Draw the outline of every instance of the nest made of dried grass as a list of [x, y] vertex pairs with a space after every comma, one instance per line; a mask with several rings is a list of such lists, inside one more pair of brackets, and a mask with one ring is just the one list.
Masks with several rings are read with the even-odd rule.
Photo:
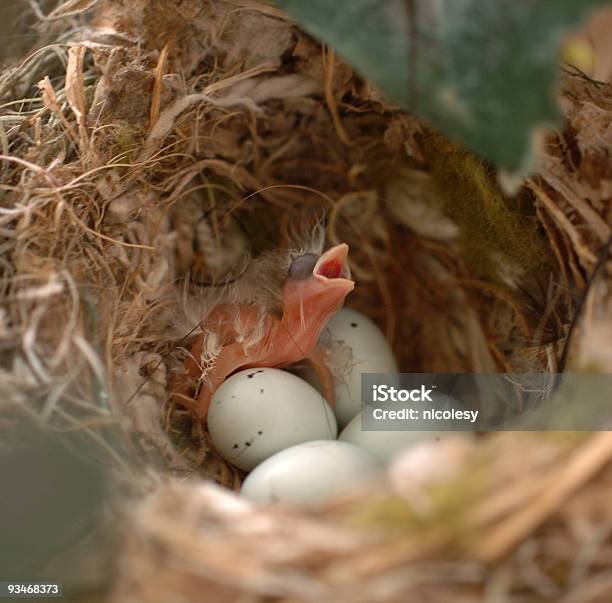
[[[305, 34], [280, 9], [254, 0], [197, 0], [69, 1], [46, 14], [37, 11], [39, 35], [52, 40], [0, 75], [2, 294], [0, 321], [3, 360], [0, 381], [6, 408], [25, 408], [51, 430], [85, 432], [131, 502], [122, 508], [124, 536], [109, 595], [116, 602], [272, 600], [287, 601], [608, 601], [610, 593], [610, 512], [607, 503], [612, 445], [610, 436], [499, 434], [437, 446], [420, 474], [401, 463], [372, 491], [309, 515], [292, 509], [254, 509], [214, 483], [237, 490], [243, 476], [215, 454], [203, 429], [169, 399], [168, 375], [181, 365], [190, 326], [183, 296], [186, 280], [215, 281], [231, 274], [247, 247], [254, 254], [281, 246], [307, 214], [325, 211], [328, 240], [350, 243], [352, 269], [359, 284], [349, 304], [371, 316], [385, 331], [404, 370], [436, 372], [559, 371], [561, 362], [606, 372], [612, 355], [607, 246], [610, 235], [609, 192], [610, 87], [573, 70], [565, 74], [562, 100], [568, 121], [564, 131], [548, 135], [539, 171], [512, 196], [500, 190], [494, 170], [384, 100], [340, 59]], [[188, 288], [190, 297], [206, 296], [198, 286]]]

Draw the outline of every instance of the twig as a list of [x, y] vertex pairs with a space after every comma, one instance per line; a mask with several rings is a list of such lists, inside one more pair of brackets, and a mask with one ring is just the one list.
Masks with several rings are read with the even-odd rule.
[[575, 453], [568, 463], [543, 480], [539, 497], [525, 504], [524, 508], [511, 517], [496, 529], [494, 529], [477, 544], [473, 552], [478, 559], [487, 562], [494, 562], [504, 556], [554, 513], [579, 488], [587, 482], [609, 462], [612, 457], [612, 432], [602, 432], [591, 436], [590, 440]]
[[149, 125], [149, 129], [152, 130], [159, 116], [161, 101], [161, 96], [163, 89], [163, 78], [165, 71], [169, 49], [169, 45], [167, 42], [161, 51], [156, 68], [155, 75], [155, 79], [152, 97], [150, 110]]

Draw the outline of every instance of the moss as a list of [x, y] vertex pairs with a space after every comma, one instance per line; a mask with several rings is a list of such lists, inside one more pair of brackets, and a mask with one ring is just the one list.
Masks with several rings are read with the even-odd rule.
[[471, 464], [448, 481], [439, 482], [425, 487], [422, 493], [425, 503], [424, 510], [419, 512], [408, 499], [390, 494], [373, 498], [358, 507], [349, 518], [350, 523], [365, 529], [379, 529], [388, 530], [399, 537], [405, 536], [408, 531], [429, 529], [451, 533], [459, 546], [466, 545], [477, 535], [470, 526], [468, 518], [474, 504], [486, 490], [488, 463], [479, 461]]
[[443, 212], [459, 226], [461, 234], [459, 242], [466, 262], [476, 277], [499, 282], [503, 281], [499, 272], [499, 258], [507, 258], [512, 266], [516, 266], [526, 273], [533, 273], [547, 261], [547, 254], [543, 239], [537, 229], [537, 221], [529, 200], [524, 194], [512, 199], [505, 198], [497, 185], [491, 169], [477, 157], [453, 145], [438, 135], [432, 134], [424, 138], [423, 145], [432, 177], [433, 196], [438, 202]]
[[141, 133], [140, 129], [126, 123], [119, 124], [115, 131], [115, 155], [121, 155], [125, 158], [121, 161], [129, 163], [133, 160], [133, 151], [141, 142], [142, 133]]

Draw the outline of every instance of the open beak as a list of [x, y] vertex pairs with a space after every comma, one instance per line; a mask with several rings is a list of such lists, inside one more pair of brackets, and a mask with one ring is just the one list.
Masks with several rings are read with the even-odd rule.
[[351, 280], [350, 270], [347, 259], [349, 248], [345, 242], [334, 247], [323, 253], [317, 262], [313, 270], [313, 276], [318, 280], [325, 282], [326, 285], [341, 286], [351, 291], [354, 287], [355, 282]]

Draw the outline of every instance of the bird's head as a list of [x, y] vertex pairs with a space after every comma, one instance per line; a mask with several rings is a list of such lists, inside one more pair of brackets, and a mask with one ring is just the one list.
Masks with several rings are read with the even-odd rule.
[[351, 277], [347, 259], [349, 247], [345, 242], [320, 254], [306, 253], [295, 258], [289, 268], [287, 278], [283, 287], [283, 321], [298, 332], [306, 331], [316, 341], [327, 322], [342, 306], [346, 297], [353, 289], [355, 284]]

